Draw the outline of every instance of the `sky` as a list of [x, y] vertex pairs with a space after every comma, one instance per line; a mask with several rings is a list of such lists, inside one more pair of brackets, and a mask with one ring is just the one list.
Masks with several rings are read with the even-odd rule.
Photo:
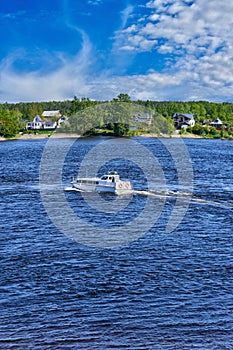
[[196, 101], [205, 100], [215, 102], [233, 102], [233, 2], [228, 0], [86, 0], [0, 0], [0, 103], [8, 102], [57, 101], [84, 97], [101, 101], [111, 100], [121, 93], [126, 93], [134, 100], [177, 101]]

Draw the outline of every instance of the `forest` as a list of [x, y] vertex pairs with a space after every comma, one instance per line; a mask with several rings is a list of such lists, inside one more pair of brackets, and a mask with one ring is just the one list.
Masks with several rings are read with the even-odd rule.
[[[25, 126], [27, 121], [32, 121], [36, 114], [41, 115], [44, 110], [60, 110], [62, 114], [70, 117], [86, 109], [111, 102], [121, 102], [135, 104], [139, 105], [149, 110], [153, 114], [167, 119], [168, 123], [172, 123], [172, 117], [174, 113], [185, 113], [194, 114], [196, 122], [196, 125], [193, 132], [198, 134], [203, 133], [208, 134], [208, 127], [205, 131], [202, 125], [206, 122], [210, 122], [218, 118], [222, 120], [228, 127], [228, 132], [226, 136], [232, 136], [233, 118], [233, 103], [223, 102], [220, 103], [204, 101], [189, 101], [185, 102], [179, 101], [164, 101], [142, 100], [132, 101], [129, 95], [121, 93], [117, 97], [110, 101], [97, 101], [84, 97], [79, 99], [75, 96], [72, 100], [40, 102], [30, 102], [6, 103], [0, 104], [0, 136], [11, 138], [15, 136], [20, 132], [25, 131]], [[192, 132], [189, 128], [188, 132]], [[220, 134], [216, 136], [221, 136]]]

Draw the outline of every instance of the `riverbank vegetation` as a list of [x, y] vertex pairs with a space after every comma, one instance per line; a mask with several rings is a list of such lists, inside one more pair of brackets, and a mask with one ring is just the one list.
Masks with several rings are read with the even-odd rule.
[[215, 139], [218, 138], [225, 139], [229, 139], [233, 140], [233, 128], [229, 123], [228, 126], [224, 126], [221, 128], [217, 128], [200, 124], [196, 123], [194, 127], [189, 127], [186, 129], [181, 129], [180, 131], [180, 135], [182, 136], [191, 135], [196, 135], [205, 138], [211, 138]]
[[[195, 118], [196, 124], [193, 128], [182, 129], [179, 134], [191, 133], [202, 137], [225, 138], [233, 138], [233, 104], [225, 102], [221, 103], [217, 103], [205, 101], [191, 101], [187, 102], [171, 101], [162, 101], [144, 100], [132, 101], [128, 94], [120, 94], [111, 101], [94, 101], [87, 98], [78, 99], [75, 95], [72, 100], [40, 102], [30, 102], [8, 103], [0, 104], [0, 136], [8, 138], [14, 137], [21, 132], [25, 132], [26, 121], [32, 121], [36, 114], [41, 115], [44, 110], [59, 110], [68, 117], [80, 114], [81, 111], [112, 102], [135, 103], [150, 111], [151, 115], [156, 119], [156, 124], [152, 123], [150, 127], [144, 128], [143, 127], [136, 130], [129, 129], [125, 123], [118, 123], [111, 125], [101, 124], [103, 125], [96, 125], [97, 128], [93, 128], [93, 121], [89, 130], [89, 134], [100, 134], [129, 135], [129, 136], [151, 132], [157, 134], [165, 133], [172, 134], [174, 130], [172, 119], [173, 113], [187, 113], [194, 114]], [[224, 122], [224, 127], [220, 130], [208, 126], [208, 123], [218, 118]], [[85, 118], [83, 114], [82, 118]], [[164, 120], [166, 121], [164, 126]]]

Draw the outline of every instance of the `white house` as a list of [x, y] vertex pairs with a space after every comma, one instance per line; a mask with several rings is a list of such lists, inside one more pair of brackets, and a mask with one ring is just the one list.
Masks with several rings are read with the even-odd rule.
[[32, 122], [27, 122], [26, 125], [26, 129], [29, 130], [52, 130], [56, 129], [57, 123], [56, 121], [43, 121], [39, 115], [36, 115], [33, 120]]
[[212, 121], [209, 125], [218, 129], [221, 129], [224, 124], [218, 117], [217, 120], [216, 118], [213, 122]]
[[40, 130], [42, 127], [43, 122], [39, 115], [36, 115], [33, 120], [32, 122], [27, 122], [26, 125], [26, 129], [29, 130]]
[[193, 127], [195, 124], [195, 119], [193, 114], [187, 114], [179, 113], [175, 113], [172, 118], [173, 118], [174, 125], [176, 129], [186, 128], [189, 127]]

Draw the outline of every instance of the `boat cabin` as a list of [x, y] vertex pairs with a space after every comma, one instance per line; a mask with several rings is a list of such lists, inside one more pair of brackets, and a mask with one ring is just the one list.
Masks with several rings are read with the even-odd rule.
[[119, 178], [119, 174], [118, 176], [117, 172], [110, 172], [106, 175], [104, 175], [101, 177], [101, 181], [102, 180], [110, 182], [114, 182], [114, 183], [119, 181], [120, 180]]

